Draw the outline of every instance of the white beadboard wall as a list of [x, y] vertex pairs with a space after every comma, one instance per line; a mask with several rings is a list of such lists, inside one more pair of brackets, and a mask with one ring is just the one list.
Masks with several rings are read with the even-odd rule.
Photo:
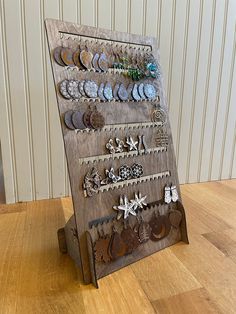
[[22, 201], [58, 197], [69, 195], [70, 191], [61, 133], [47, 45], [44, 28], [44, 19], [48, 17], [116, 30], [158, 37], [161, 55], [161, 61], [165, 77], [166, 90], [169, 101], [170, 115], [180, 179], [180, 183], [196, 182], [236, 177], [236, 68], [235, 64], [236, 36], [235, 28], [236, 18], [236, 0], [49, 0], [0, 0], [0, 126], [6, 197], [8, 203]]

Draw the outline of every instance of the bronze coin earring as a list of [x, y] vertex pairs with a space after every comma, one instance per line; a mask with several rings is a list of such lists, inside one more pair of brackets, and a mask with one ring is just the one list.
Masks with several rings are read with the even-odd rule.
[[80, 69], [84, 69], [84, 66], [81, 64], [80, 59], [80, 52], [81, 52], [78, 46], [77, 50], [73, 53], [73, 60], [75, 65]]
[[61, 49], [61, 58], [66, 65], [70, 67], [73, 67], [75, 65], [73, 59], [73, 52], [71, 48], [65, 48], [65, 47]]
[[92, 112], [91, 108], [89, 106], [88, 108], [83, 115], [83, 122], [87, 129], [88, 128], [92, 128], [91, 124], [90, 123], [90, 116]]
[[99, 129], [103, 128], [105, 124], [105, 120], [103, 116], [99, 111], [98, 113], [96, 106], [95, 108], [90, 115], [90, 125], [91, 125], [93, 129]]

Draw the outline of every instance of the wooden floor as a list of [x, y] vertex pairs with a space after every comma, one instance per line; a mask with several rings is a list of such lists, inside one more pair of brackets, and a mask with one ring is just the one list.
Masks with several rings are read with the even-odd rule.
[[74, 313], [78, 314], [89, 313], [101, 313], [105, 314], [116, 313], [122, 314], [127, 313], [182, 313], [190, 314], [199, 313], [203, 314], [212, 313], [236, 313], [236, 180], [188, 185], [182, 186], [182, 194], [187, 216], [190, 245], [180, 243], [142, 260], [111, 275], [99, 280], [100, 289], [95, 289], [92, 285], [84, 286], [80, 280], [80, 275], [73, 263], [67, 255], [61, 255], [58, 250], [56, 232], [58, 228], [62, 227], [71, 214], [72, 208], [70, 199], [43, 201], [24, 203], [8, 206], [1, 206], [0, 223], [0, 313]]

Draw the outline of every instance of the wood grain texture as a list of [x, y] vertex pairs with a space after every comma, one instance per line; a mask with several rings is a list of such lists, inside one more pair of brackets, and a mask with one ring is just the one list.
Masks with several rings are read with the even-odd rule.
[[[107, 169], [112, 168], [117, 169], [125, 162], [129, 167], [135, 162], [143, 165], [145, 172], [143, 178], [168, 171], [168, 176], [164, 176], [154, 180], [141, 181], [135, 184], [118, 183], [106, 190], [105, 186], [100, 188], [101, 193], [85, 198], [83, 188], [84, 178], [91, 168], [91, 165], [81, 164], [78, 158], [105, 155], [105, 145], [110, 138], [117, 137], [123, 139], [130, 135], [134, 138], [143, 133], [149, 142], [148, 147], [155, 147], [156, 126], [143, 129], [140, 127], [129, 129], [129, 123], [151, 122], [152, 102], [144, 101], [140, 104], [131, 102], [118, 103], [114, 101], [110, 103], [96, 103], [97, 110], [102, 112], [107, 125], [112, 127], [92, 132], [75, 132], [68, 129], [63, 122], [63, 114], [70, 109], [75, 108], [86, 111], [89, 102], [67, 102], [59, 93], [58, 86], [63, 79], [95, 80], [98, 85], [104, 81], [108, 81], [114, 86], [118, 81], [127, 86], [132, 81], [127, 77], [111, 73], [97, 73], [85, 71], [78, 71], [74, 73], [60, 66], [51, 58], [56, 93], [67, 160], [75, 215], [75, 232], [79, 238], [78, 249], [80, 257], [75, 262], [81, 266], [85, 283], [90, 283], [92, 277], [98, 279], [125, 266], [181, 240], [188, 242], [187, 235], [184, 208], [177, 205], [183, 216], [180, 228], [173, 228], [167, 238], [156, 243], [151, 241], [141, 246], [134, 252], [108, 264], [96, 262], [94, 267], [93, 256], [91, 248], [92, 246], [89, 235], [85, 236], [87, 231], [91, 233], [93, 244], [97, 239], [97, 230], [88, 230], [90, 221], [108, 216], [113, 212], [112, 208], [123, 194], [130, 199], [137, 191], [148, 197], [148, 204], [163, 199], [164, 186], [169, 183], [178, 187], [180, 204], [181, 200], [170, 125], [167, 113], [167, 122], [165, 126], [169, 137], [167, 150], [156, 154], [150, 154], [122, 159], [108, 160], [94, 164], [101, 175]], [[141, 49], [145, 48], [151, 50], [154, 57], [159, 59], [159, 52], [154, 38], [118, 32], [113, 32], [98, 28], [82, 26], [77, 24], [48, 19], [45, 23], [49, 46], [49, 52], [52, 58], [52, 52], [62, 41], [64, 46], [70, 41], [71, 48], [76, 48], [80, 43], [78, 36], [84, 36], [92, 40], [111, 41], [115, 44], [139, 45]], [[167, 105], [163, 89], [163, 77], [151, 83], [158, 85], [161, 106], [166, 111]], [[143, 213], [144, 220], [149, 222], [156, 208], [151, 208]], [[72, 242], [71, 233], [71, 226], [65, 228], [67, 240]], [[163, 205], [160, 209], [161, 214], [168, 215], [169, 207]], [[73, 258], [79, 254], [73, 250], [77, 247], [73, 245], [73, 249], [67, 251]], [[109, 234], [113, 224], [108, 224], [102, 229]], [[121, 129], [115, 127], [121, 123], [126, 125]], [[96, 51], [96, 43], [89, 49]], [[67, 36], [74, 36], [74, 40], [70, 40]], [[62, 38], [60, 34], [66, 34], [67, 37]], [[88, 254], [87, 245], [90, 250]], [[71, 247], [70, 242], [67, 247]]]
[[[218, 199], [219, 207], [212, 199], [212, 192], [219, 193], [218, 186], [214, 183], [204, 184], [204, 194], [199, 201], [199, 184], [181, 186], [181, 189], [189, 223], [190, 245], [186, 246], [180, 244], [157, 253], [121, 270], [103, 278], [99, 282], [100, 289], [95, 289], [92, 285], [86, 286], [82, 285], [82, 277], [69, 257], [59, 253], [56, 233], [57, 229], [63, 227], [73, 212], [71, 198], [64, 198], [60, 200], [41, 201], [1, 206], [0, 223], [0, 276], [1, 280], [0, 301], [0, 313], [79, 313], [83, 314], [100, 313], [155, 313], [182, 314], [235, 313], [236, 260], [234, 250], [236, 238], [236, 226], [227, 226], [228, 219], [234, 220], [233, 210], [227, 213], [227, 207], [235, 208], [236, 202], [234, 195], [233, 201], [226, 202], [230, 194], [236, 194], [236, 180], [218, 182], [222, 190], [222, 201]], [[224, 216], [216, 216], [220, 205], [226, 210]], [[206, 222], [204, 214], [208, 215]], [[190, 218], [194, 211], [194, 218]]]
[[[36, 1], [22, 0], [2, 0], [0, 4], [0, 28], [2, 35], [0, 39], [0, 72], [1, 120], [0, 127], [7, 203], [11, 202], [64, 196], [70, 194], [70, 189], [64, 153], [62, 137], [58, 135], [60, 128], [57, 118], [56, 98], [53, 87], [51, 69], [45, 39], [43, 22], [46, 17], [96, 26], [117, 31], [133, 32], [155, 37], [159, 43], [166, 88], [169, 96], [171, 121], [173, 128], [180, 182], [201, 182], [219, 178], [223, 179], [236, 177], [235, 120], [235, 80], [236, 72], [234, 62], [235, 47], [234, 30], [236, 19], [236, 8], [234, 0], [211, 1], [195, 0], [174, 1], [170, 0], [67, 0]], [[19, 58], [15, 58], [16, 51]]]
[[175, 313], [188, 314], [190, 313], [195, 314], [210, 314], [223, 313], [219, 309], [210, 298], [208, 293], [205, 288], [200, 288], [193, 290], [189, 291], [163, 299], [152, 302], [152, 304], [158, 313], [169, 314]]

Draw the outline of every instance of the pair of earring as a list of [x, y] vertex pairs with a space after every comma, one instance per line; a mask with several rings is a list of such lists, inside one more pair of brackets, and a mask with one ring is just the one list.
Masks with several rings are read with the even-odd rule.
[[164, 193], [164, 197], [165, 203], [169, 204], [169, 203], [173, 202], [177, 202], [178, 198], [179, 198], [178, 196], [178, 192], [176, 186], [170, 185], [172, 186], [165, 186]]

